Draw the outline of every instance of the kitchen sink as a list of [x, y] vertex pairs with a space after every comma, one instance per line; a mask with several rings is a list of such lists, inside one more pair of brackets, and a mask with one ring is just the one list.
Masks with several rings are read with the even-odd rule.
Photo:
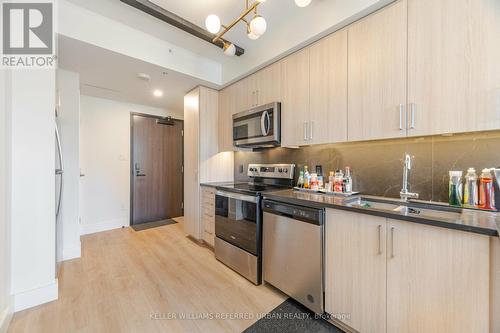
[[423, 218], [445, 220], [454, 221], [460, 219], [462, 213], [462, 209], [437, 204], [406, 202], [395, 199], [393, 200], [385, 198], [372, 198], [358, 197], [346, 202], [346, 206], [364, 209], [370, 209], [384, 211], [389, 213]]

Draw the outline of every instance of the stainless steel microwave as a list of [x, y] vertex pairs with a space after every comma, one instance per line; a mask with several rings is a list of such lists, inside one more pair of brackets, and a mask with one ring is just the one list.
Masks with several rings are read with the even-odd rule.
[[281, 103], [277, 102], [274, 102], [247, 110], [233, 115], [233, 144], [237, 147], [245, 147], [254, 148], [279, 146], [281, 142], [281, 133], [280, 129], [281, 115]]

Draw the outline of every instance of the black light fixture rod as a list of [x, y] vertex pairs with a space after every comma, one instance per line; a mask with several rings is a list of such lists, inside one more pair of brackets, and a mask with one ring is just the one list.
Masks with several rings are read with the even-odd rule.
[[[129, 5], [163, 21], [184, 31], [194, 36], [206, 41], [223, 49], [224, 47], [224, 43], [231, 43], [223, 39], [215, 41], [212, 40], [217, 36], [200, 27], [167, 10], [147, 0], [120, 0], [120, 1]], [[244, 49], [236, 45], [235, 45], [237, 57], [245, 53]]]

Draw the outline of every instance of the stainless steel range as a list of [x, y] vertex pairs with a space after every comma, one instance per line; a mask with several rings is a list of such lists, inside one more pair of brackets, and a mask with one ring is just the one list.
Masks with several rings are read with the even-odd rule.
[[295, 164], [249, 164], [246, 174], [253, 180], [248, 183], [237, 183], [217, 187], [215, 202], [215, 254], [216, 258], [252, 282], [258, 285], [262, 283], [262, 193], [280, 190], [293, 187]]

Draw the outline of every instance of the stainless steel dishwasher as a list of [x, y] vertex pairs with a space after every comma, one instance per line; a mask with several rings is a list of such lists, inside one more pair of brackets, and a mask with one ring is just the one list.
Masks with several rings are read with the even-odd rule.
[[323, 254], [324, 234], [324, 210], [305, 207], [268, 200], [263, 200], [263, 277], [266, 282], [274, 286], [316, 313], [323, 314], [324, 310], [324, 258]]

